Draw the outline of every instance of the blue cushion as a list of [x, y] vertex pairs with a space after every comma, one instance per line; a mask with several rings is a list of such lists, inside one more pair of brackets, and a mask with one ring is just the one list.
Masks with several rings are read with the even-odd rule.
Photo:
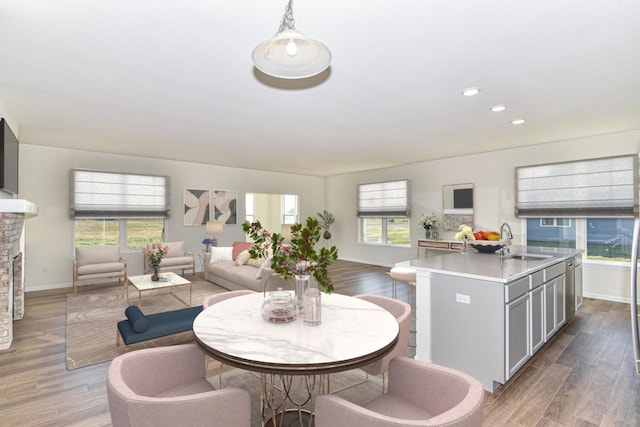
[[203, 305], [172, 311], [154, 314], [145, 316], [149, 322], [149, 327], [143, 332], [136, 332], [128, 320], [119, 321], [117, 326], [124, 342], [128, 345], [161, 337], [185, 331], [192, 330], [195, 318], [203, 309]]
[[143, 332], [147, 330], [149, 326], [149, 321], [141, 311], [135, 304], [126, 308], [125, 314], [134, 331], [139, 333]]

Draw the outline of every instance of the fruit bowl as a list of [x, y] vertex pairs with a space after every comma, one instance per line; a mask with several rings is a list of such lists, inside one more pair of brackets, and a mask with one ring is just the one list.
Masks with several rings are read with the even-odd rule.
[[499, 241], [481, 240], [477, 240], [470, 242], [470, 246], [471, 246], [479, 252], [482, 253], [494, 253], [501, 248], [504, 244], [504, 242], [500, 240]]

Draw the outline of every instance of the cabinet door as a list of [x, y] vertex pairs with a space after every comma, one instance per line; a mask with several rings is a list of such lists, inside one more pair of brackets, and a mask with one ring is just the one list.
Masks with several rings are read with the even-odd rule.
[[505, 347], [506, 353], [506, 365], [505, 374], [507, 380], [529, 359], [530, 354], [529, 350], [530, 346], [530, 320], [529, 293], [528, 293], [506, 305], [505, 315], [506, 339]]
[[544, 303], [544, 287], [541, 286], [530, 292], [531, 318], [531, 345], [530, 354], [533, 355], [545, 342], [545, 331], [544, 326], [545, 322]]
[[575, 310], [577, 311], [582, 304], [583, 300], [582, 293], [582, 280], [583, 266], [578, 264], [575, 269], [574, 275], [575, 285]]
[[565, 301], [566, 279], [566, 275], [562, 275], [555, 279], [556, 283], [555, 296], [556, 318], [556, 323], [555, 327], [556, 331], [565, 323], [566, 319], [566, 308]]
[[556, 289], [556, 280], [552, 280], [544, 284], [544, 300], [545, 322], [545, 341], [549, 339], [555, 332], [556, 328], [556, 305], [555, 303], [556, 299], [555, 295]]

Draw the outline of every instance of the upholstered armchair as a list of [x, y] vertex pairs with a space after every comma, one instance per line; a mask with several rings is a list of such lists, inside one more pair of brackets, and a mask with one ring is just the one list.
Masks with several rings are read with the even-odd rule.
[[411, 323], [411, 307], [408, 303], [391, 298], [383, 296], [371, 294], [361, 294], [354, 297], [359, 298], [370, 302], [377, 305], [391, 313], [397, 320], [399, 324], [399, 337], [395, 346], [389, 354], [373, 363], [359, 368], [364, 371], [367, 375], [364, 380], [340, 389], [331, 392], [335, 393], [366, 382], [369, 374], [375, 376], [382, 375], [382, 391], [385, 392], [386, 375], [390, 361], [396, 357], [405, 356], [407, 347], [409, 342], [409, 335]]
[[[191, 270], [195, 274], [195, 255], [186, 251], [184, 241], [178, 242], [166, 242], [161, 244], [168, 247], [167, 255], [164, 256], [160, 264], [160, 271], [174, 271], [181, 270], [183, 275], [186, 270]], [[144, 254], [144, 274], [151, 274], [151, 265], [148, 256]], [[151, 243], [147, 244], [147, 248], [151, 249], [152, 245]]]
[[113, 427], [119, 427], [220, 426], [249, 427], [251, 420], [251, 406], [249, 393], [245, 390], [232, 388], [216, 390], [205, 378], [204, 354], [197, 344], [182, 345], [136, 350], [117, 357], [111, 362], [107, 377], [107, 387], [109, 406]]
[[482, 423], [484, 391], [481, 383], [467, 374], [448, 368], [402, 357], [390, 361], [388, 373], [389, 391], [362, 407], [334, 395], [327, 394], [316, 397], [314, 410], [316, 427], [385, 427], [416, 426], [480, 427]]
[[77, 292], [77, 283], [80, 281], [85, 281], [101, 279], [108, 279], [117, 278], [119, 283], [123, 281], [126, 286], [127, 274], [127, 264], [125, 259], [121, 257], [119, 246], [113, 245], [107, 246], [98, 246], [76, 247], [73, 262], [73, 291], [75, 296]]

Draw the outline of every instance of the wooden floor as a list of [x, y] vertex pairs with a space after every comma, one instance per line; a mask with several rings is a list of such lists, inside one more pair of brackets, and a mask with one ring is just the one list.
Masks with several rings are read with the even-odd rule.
[[[629, 325], [629, 305], [625, 304], [585, 299], [585, 303], [573, 321], [539, 352], [536, 357], [521, 369], [513, 380], [494, 394], [487, 394], [484, 416], [486, 426], [640, 426], [640, 376], [635, 375]], [[14, 323], [14, 340], [10, 350], [0, 351], [0, 426], [110, 426], [105, 380], [109, 363], [67, 371], [65, 365], [65, 336], [66, 290], [27, 293], [24, 319]], [[330, 268], [337, 292], [347, 294], [372, 293], [391, 296], [391, 287], [386, 268], [339, 261]], [[398, 298], [407, 298], [407, 287], [399, 285]]]

